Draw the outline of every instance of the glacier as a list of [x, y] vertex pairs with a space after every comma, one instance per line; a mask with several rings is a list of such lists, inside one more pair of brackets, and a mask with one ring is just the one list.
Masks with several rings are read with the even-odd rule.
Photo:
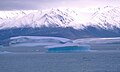
[[14, 52], [30, 52], [28, 51], [32, 52], [53, 53], [70, 53], [74, 52], [72, 53], [85, 52], [92, 52], [90, 51], [96, 52], [98, 50], [107, 50], [105, 49], [113, 50], [117, 50], [119, 47], [120, 41], [120, 37], [103, 38], [86, 38], [74, 39], [70, 39], [58, 37], [54, 37], [40, 36], [19, 36], [15, 37], [12, 37], [6, 40], [6, 42], [4, 42], [1, 46], [0, 44], [0, 49], [3, 54], [5, 52], [3, 51]]
[[[7, 42], [6, 40], [7, 44], [6, 46], [4, 45], [0, 47], [1, 49], [1, 50], [0, 54], [11, 53], [11, 52], [14, 53], [16, 53], [13, 51], [17, 50], [16, 51], [20, 52], [21, 50], [24, 52], [24, 51], [30, 51], [34, 52], [33, 51], [37, 52], [41, 51], [43, 54], [43, 52], [46, 53], [68, 53], [75, 52], [73, 53], [78, 52], [83, 52], [88, 51], [90, 50], [90, 46], [81, 44], [73, 43], [73, 40], [65, 38], [55, 37], [48, 37], [40, 36], [42, 37], [38, 36], [20, 36], [16, 37], [11, 37]], [[24, 50], [24, 49], [22, 50], [22, 47], [23, 47], [27, 48]], [[9, 49], [10, 51], [9, 53], [8, 51]], [[32, 49], [30, 48], [35, 48], [33, 49], [31, 50]], [[14, 50], [11, 49], [13, 48]], [[27, 50], [29, 49], [30, 49], [30, 50]]]
[[51, 37], [39, 36], [19, 36], [17, 37], [12, 37], [6, 41], [6, 43], [7, 41], [6, 46], [13, 47], [18, 47], [23, 46], [28, 47], [41, 46], [39, 47], [46, 46], [54, 45], [58, 44], [56, 45], [61, 44], [65, 44], [67, 42], [71, 42], [71, 40], [66, 38], [55, 37]]

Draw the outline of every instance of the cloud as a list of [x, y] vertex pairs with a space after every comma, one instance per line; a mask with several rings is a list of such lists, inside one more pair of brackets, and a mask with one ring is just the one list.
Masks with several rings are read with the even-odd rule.
[[25, 8], [25, 10], [40, 9], [48, 8], [59, 7], [85, 7], [96, 6], [111, 5], [119, 5], [120, 0], [119, 2], [119, 0], [0, 0], [0, 10], [22, 10], [20, 9], [24, 10]]

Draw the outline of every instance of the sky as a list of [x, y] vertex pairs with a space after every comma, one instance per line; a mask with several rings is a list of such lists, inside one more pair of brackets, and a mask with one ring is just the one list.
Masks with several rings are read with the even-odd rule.
[[65, 7], [69, 8], [73, 7], [77, 8], [92, 7], [108, 6], [119, 6], [120, 2], [120, 0], [0, 0], [0, 10], [29, 10], [44, 9], [52, 8], [61, 7]]

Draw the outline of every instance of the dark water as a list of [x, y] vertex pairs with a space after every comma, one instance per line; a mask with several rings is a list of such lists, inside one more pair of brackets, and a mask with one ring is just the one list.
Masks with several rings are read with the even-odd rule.
[[107, 45], [108, 44], [104, 45], [91, 45], [91, 49], [90, 51], [80, 52], [59, 53], [45, 53], [46, 49], [45, 49], [41, 47], [22, 47], [18, 48], [20, 47], [4, 48], [0, 48], [1, 53], [0, 54], [0, 72], [120, 72], [120, 44], [113, 44]]

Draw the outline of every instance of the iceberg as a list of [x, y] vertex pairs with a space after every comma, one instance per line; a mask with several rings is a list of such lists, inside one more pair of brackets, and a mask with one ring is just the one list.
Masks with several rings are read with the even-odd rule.
[[84, 45], [70, 44], [63, 44], [59, 45], [51, 46], [47, 47], [47, 53], [67, 53], [78, 52], [82, 52], [89, 51], [90, 50], [90, 46], [88, 45]]

